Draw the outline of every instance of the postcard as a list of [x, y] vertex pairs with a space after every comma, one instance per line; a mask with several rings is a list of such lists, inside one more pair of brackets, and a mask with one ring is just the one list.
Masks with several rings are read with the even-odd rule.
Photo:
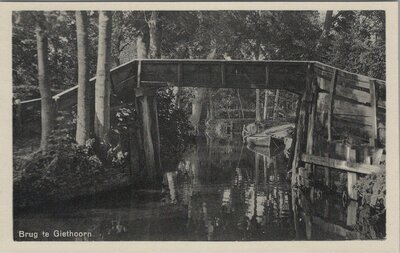
[[234, 2], [158, 3], [131, 2], [117, 3], [73, 2], [26, 3], [0, 3], [2, 100], [1, 149], [0, 228], [1, 252], [66, 251], [203, 252], [231, 251], [270, 252], [377, 252], [399, 252], [398, 93], [398, 2], [255, 3]]

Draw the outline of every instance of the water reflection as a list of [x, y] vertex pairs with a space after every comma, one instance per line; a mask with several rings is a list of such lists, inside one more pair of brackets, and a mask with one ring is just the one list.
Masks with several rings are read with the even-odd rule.
[[93, 235], [89, 238], [38, 238], [42, 240], [307, 240], [348, 239], [361, 238], [355, 229], [360, 223], [360, 214], [363, 210], [356, 201], [344, 206], [339, 197], [329, 196], [317, 188], [291, 188], [287, 180], [287, 154], [282, 150], [248, 148], [243, 145], [240, 138], [220, 139], [206, 137], [197, 139], [197, 144], [189, 148], [175, 170], [164, 173], [161, 190], [134, 190], [126, 189], [72, 201], [62, 205], [36, 211], [17, 213], [15, 220], [15, 240], [23, 240], [17, 236], [18, 230], [31, 231], [50, 231], [57, 229], [80, 231], [90, 231]]

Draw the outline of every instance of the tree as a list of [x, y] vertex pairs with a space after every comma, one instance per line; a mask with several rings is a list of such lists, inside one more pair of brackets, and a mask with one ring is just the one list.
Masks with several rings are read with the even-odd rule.
[[[142, 127], [139, 138], [143, 141], [144, 158], [146, 167], [145, 175], [152, 182], [160, 178], [161, 170], [160, 137], [158, 117], [157, 94], [157, 90], [150, 88], [140, 88], [136, 90], [136, 109], [141, 119]], [[155, 57], [161, 58], [161, 50], [160, 46], [161, 42], [161, 27], [159, 23], [160, 21], [158, 12], [152, 11], [148, 20], [146, 12], [142, 12], [142, 18], [145, 22], [145, 26], [139, 23], [136, 42], [137, 56], [139, 59], [143, 59]]]
[[385, 79], [386, 68], [385, 61], [385, 11], [339, 11], [333, 18], [332, 23], [330, 43], [324, 48], [326, 63], [345, 70], [381, 79]]
[[98, 49], [97, 66], [95, 90], [95, 123], [94, 125], [96, 137], [101, 139], [105, 138], [110, 128], [110, 69], [111, 51], [112, 19], [112, 15], [110, 11], [99, 11], [99, 32]]
[[150, 58], [157, 59], [161, 58], [161, 39], [162, 33], [160, 21], [159, 16], [159, 12], [155, 11], [152, 11], [151, 14], [150, 18], [147, 22], [149, 27], [149, 48]]
[[112, 30], [113, 34], [112, 39], [112, 57], [114, 66], [118, 66], [122, 63], [124, 63], [135, 58], [135, 53], [136, 49], [134, 43], [140, 29], [140, 26], [144, 25], [143, 15], [141, 15], [141, 12], [131, 11], [116, 11], [113, 15], [113, 26]]
[[263, 115], [263, 119], [266, 120], [267, 120], [268, 114], [268, 91], [266, 88], [264, 96], [264, 102]]
[[76, 141], [79, 145], [83, 145], [90, 136], [90, 101], [91, 97], [89, 83], [88, 55], [88, 19], [86, 11], [76, 11], [76, 24], [77, 40], [78, 62], [78, 88], [77, 111], [77, 120]]
[[43, 12], [36, 12], [36, 32], [37, 46], [38, 68], [38, 75], [39, 87], [41, 98], [41, 140], [40, 147], [43, 152], [47, 151], [48, 145], [48, 140], [52, 130], [54, 126], [53, 122], [54, 120], [54, 106], [50, 86], [48, 82], [48, 40], [46, 30], [46, 18]]
[[[195, 92], [195, 98], [193, 99], [192, 108], [192, 113], [190, 117], [190, 120], [194, 128], [196, 133], [200, 132], [199, 131], [199, 124], [202, 111], [203, 107], [204, 100], [205, 100], [207, 96], [208, 90], [207, 88], [197, 88]], [[207, 57], [207, 59], [212, 59], [215, 57], [216, 51], [216, 42], [217, 41], [213, 40], [211, 42], [212, 46], [211, 50]]]
[[256, 89], [256, 122], [260, 122], [261, 120], [261, 114], [260, 99], [260, 89]]
[[279, 90], [276, 90], [275, 93], [274, 107], [273, 110], [273, 120], [276, 120], [278, 116], [279, 102]]

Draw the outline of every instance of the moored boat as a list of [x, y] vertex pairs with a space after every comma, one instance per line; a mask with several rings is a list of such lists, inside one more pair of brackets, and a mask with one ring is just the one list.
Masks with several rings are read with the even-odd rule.
[[243, 137], [244, 141], [249, 145], [272, 147], [276, 146], [277, 147], [284, 145], [283, 146], [287, 144], [285, 140], [285, 138], [290, 137], [295, 127], [295, 124], [291, 123], [288, 124], [271, 127], [259, 133], [257, 133], [249, 135]]

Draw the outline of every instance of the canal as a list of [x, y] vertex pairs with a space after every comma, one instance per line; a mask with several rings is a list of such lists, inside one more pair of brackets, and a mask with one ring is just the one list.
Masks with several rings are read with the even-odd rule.
[[[221, 240], [236, 241], [249, 240], [253, 241], [266, 240], [339, 240], [361, 238], [359, 233], [363, 228], [359, 220], [371, 215], [355, 202], [344, 203], [338, 194], [325, 194], [323, 190], [291, 188], [287, 173], [288, 153], [282, 148], [249, 149], [242, 144], [241, 138], [218, 139], [207, 137], [198, 137], [195, 144], [188, 148], [176, 169], [165, 173], [162, 185], [159, 190], [135, 190], [127, 188], [70, 201], [50, 207], [25, 210], [15, 213], [14, 226], [14, 240], [171, 240], [175, 241], [180, 240]], [[20, 231], [39, 235], [34, 239], [28, 235], [21, 238]], [[380, 230], [367, 225], [365, 233], [372, 233], [370, 229]], [[49, 232], [48, 236], [43, 236], [43, 232]]]

